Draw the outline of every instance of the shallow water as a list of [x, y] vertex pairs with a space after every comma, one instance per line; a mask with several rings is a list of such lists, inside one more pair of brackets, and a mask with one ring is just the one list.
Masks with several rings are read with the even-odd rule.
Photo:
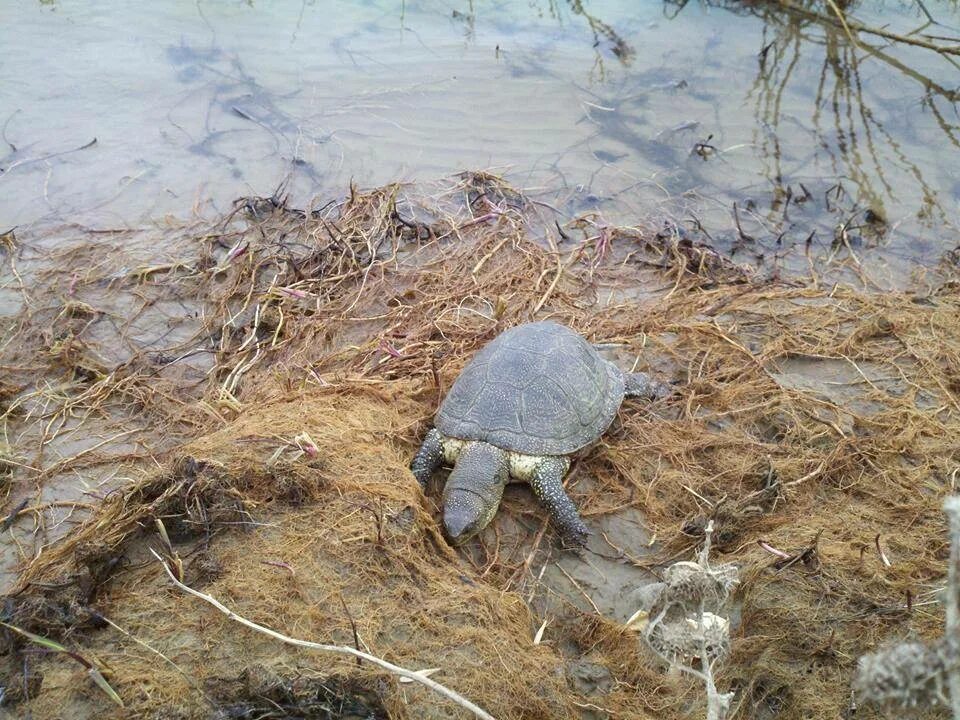
[[[930, 50], [885, 45], [864, 34], [856, 51], [839, 28], [776, 12], [766, 20], [732, 2], [730, 10], [698, 3], [560, 2], [553, 0], [478, 5], [471, 2], [243, 3], [52, 2], [7, 4], [0, 27], [0, 114], [4, 144], [0, 161], [0, 230], [72, 222], [99, 229], [135, 226], [164, 215], [225, 210], [240, 195], [270, 195], [286, 177], [295, 203], [342, 192], [351, 179], [364, 187], [406, 178], [428, 180], [463, 169], [491, 168], [570, 214], [597, 209], [610, 221], [671, 220], [691, 230], [701, 221], [714, 245], [754, 262], [785, 253], [790, 247], [848, 251], [865, 268], [904, 271], [916, 263], [933, 264], [958, 243], [960, 188], [957, 68]], [[853, 4], [860, 21], [905, 33], [922, 26], [926, 19], [912, 2]], [[960, 37], [960, 5], [950, 0], [924, 4], [941, 25], [926, 27], [927, 34]]]

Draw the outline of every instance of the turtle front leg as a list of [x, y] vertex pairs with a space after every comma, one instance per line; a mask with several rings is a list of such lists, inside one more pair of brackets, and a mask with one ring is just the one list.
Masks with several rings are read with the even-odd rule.
[[564, 541], [571, 545], [580, 547], [584, 546], [590, 533], [582, 521], [575, 506], [564, 490], [562, 480], [569, 467], [569, 463], [565, 458], [555, 457], [546, 457], [534, 469], [529, 482], [536, 496], [549, 512]]
[[411, 462], [411, 470], [423, 489], [425, 488], [433, 472], [439, 468], [443, 460], [442, 438], [440, 432], [434, 427], [427, 434], [420, 448]]
[[650, 400], [654, 400], [667, 397], [673, 393], [673, 389], [671, 385], [660, 381], [645, 373], [624, 373], [625, 381], [625, 395], [628, 397], [637, 397]]

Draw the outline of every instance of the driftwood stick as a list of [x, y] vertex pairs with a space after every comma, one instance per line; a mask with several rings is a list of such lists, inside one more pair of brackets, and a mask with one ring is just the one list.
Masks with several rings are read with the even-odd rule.
[[156, 552], [151, 549], [153, 554], [161, 564], [171, 581], [181, 590], [210, 604], [229, 618], [253, 630], [293, 646], [333, 653], [348, 655], [365, 660], [401, 677], [423, 685], [469, 711], [482, 720], [496, 720], [493, 716], [456, 692], [418, 672], [406, 669], [359, 650], [346, 646], [324, 644], [293, 638], [251, 621], [237, 614], [209, 595], [200, 592], [179, 581], [171, 571], [167, 564]]

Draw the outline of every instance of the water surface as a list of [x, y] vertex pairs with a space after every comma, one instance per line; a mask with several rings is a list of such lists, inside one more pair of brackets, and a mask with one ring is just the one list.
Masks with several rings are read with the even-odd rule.
[[[296, 202], [343, 192], [350, 181], [366, 187], [398, 180], [429, 180], [467, 168], [491, 168], [569, 214], [595, 210], [613, 222], [672, 221], [688, 230], [706, 229], [710, 242], [751, 262], [786, 254], [791, 247], [848, 253], [868, 268], [933, 265], [956, 244], [960, 205], [958, 67], [939, 54], [861, 34], [855, 48], [842, 29], [804, 17], [728, 3], [723, 8], [695, 2], [474, 2], [126, 3], [8, 3], [0, 24], [0, 114], [4, 145], [0, 152], [0, 226], [26, 229], [66, 222], [99, 229], [135, 226], [165, 216], [227, 210], [238, 195], [270, 195], [283, 180]], [[958, 3], [943, 0], [924, 4], [940, 25], [930, 25], [914, 3], [848, 3], [859, 21], [918, 36], [960, 37]]]

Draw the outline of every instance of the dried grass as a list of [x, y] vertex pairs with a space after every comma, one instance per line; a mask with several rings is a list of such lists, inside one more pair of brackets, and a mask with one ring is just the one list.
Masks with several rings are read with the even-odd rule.
[[[426, 198], [401, 185], [358, 193], [318, 211], [292, 211], [278, 198], [245, 200], [234, 216], [191, 236], [180, 257], [121, 275], [91, 247], [72, 250], [90, 272], [74, 285], [73, 306], [32, 307], [4, 359], [18, 390], [5, 418], [17, 437], [52, 441], [80, 418], [149, 434], [159, 469], [139, 447], [106, 455], [111, 443], [51, 462], [26, 451], [15, 475], [39, 484], [54, 474], [124, 460], [133, 479], [109, 494], [88, 521], [26, 562], [2, 620], [82, 648], [106, 667], [110, 683], [138, 717], [207, 717], [213, 707], [241, 706], [261, 713], [341, 702], [396, 717], [456, 717], [461, 710], [352, 660], [317, 659], [251, 634], [173, 591], [146, 551], [160, 517], [184, 561], [186, 579], [249, 618], [296, 637], [352, 645], [356, 635], [372, 653], [412, 669], [441, 667], [435, 678], [498, 717], [681, 717], [697, 708], [696, 687], [661, 675], [640, 659], [634, 637], [609, 621], [569, 610], [534, 644], [541, 623], [524, 600], [539, 584], [532, 555], [551, 551], [549, 533], [533, 547], [503, 547], [496, 523], [482, 539], [487, 553], [459, 555], [445, 544], [436, 524], [435, 492], [425, 499], [406, 467], [439, 399], [470, 355], [505, 327], [537, 316], [558, 319], [613, 350], [625, 367], [652, 368], [680, 381], [678, 399], [648, 408], [630, 401], [605, 439], [583, 455], [571, 493], [587, 518], [639, 507], [663, 544], [651, 567], [693, 556], [711, 519], [717, 559], [742, 566], [741, 619], [718, 684], [737, 689], [740, 717], [835, 717], [849, 709], [849, 681], [858, 656], [889, 638], [936, 635], [943, 620], [929, 593], [942, 581], [946, 546], [939, 506], [960, 465], [960, 301], [954, 292], [869, 294], [843, 287], [816, 289], [799, 282], [761, 281], [708, 248], [587, 219], [551, 233], [551, 214], [492, 176], [478, 172]], [[45, 676], [40, 694], [22, 706], [36, 718], [53, 717], [66, 704], [91, 717], [110, 709], [56, 658], [28, 658]], [[90, 320], [105, 296], [101, 272], [113, 278], [105, 287], [140, 299], [118, 328], [128, 340], [123, 359]], [[161, 346], [130, 341], [134, 320], [179, 304], [199, 313], [167, 323], [178, 339]], [[570, 679], [574, 666], [587, 661], [604, 667], [615, 682], [591, 695]], [[98, 612], [126, 631], [98, 629]], [[19, 671], [23, 660], [16, 649], [5, 657]], [[31, 297], [49, 297], [39, 276]]]

